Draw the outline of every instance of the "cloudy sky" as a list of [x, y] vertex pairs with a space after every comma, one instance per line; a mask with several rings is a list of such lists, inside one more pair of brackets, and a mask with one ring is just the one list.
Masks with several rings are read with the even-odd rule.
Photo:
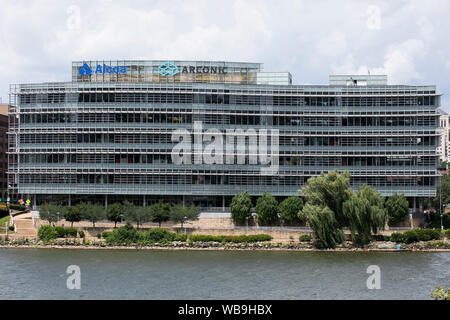
[[388, 74], [389, 84], [435, 84], [444, 95], [442, 107], [450, 112], [450, 79], [450, 43], [447, 38], [450, 31], [450, 0], [425, 1], [389, 0], [384, 1], [344, 0], [317, 1], [299, 0], [235, 0], [220, 1], [210, 0], [189, 1], [167, 0], [158, 1], [144, 0], [34, 1], [0, 0], [0, 96], [5, 104], [8, 100], [9, 84], [54, 81], [70, 81], [71, 60], [120, 59], [206, 60], [262, 62], [266, 71], [291, 71], [295, 84], [326, 84], [330, 73], [355, 73]]

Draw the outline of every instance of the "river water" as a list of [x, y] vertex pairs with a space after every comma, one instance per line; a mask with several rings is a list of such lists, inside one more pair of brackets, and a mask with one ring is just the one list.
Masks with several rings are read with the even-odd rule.
[[[450, 286], [450, 253], [426, 252], [392, 252], [388, 253], [358, 252], [287, 252], [265, 251], [162, 251], [140, 250], [88, 250], [0, 248], [0, 299], [228, 299], [429, 299], [430, 292], [438, 285]], [[66, 283], [69, 276], [66, 272], [68, 265], [77, 265], [80, 269], [80, 290], [69, 290]], [[377, 265], [380, 269], [381, 289], [367, 289], [366, 281], [369, 276], [366, 269], [371, 265]]]

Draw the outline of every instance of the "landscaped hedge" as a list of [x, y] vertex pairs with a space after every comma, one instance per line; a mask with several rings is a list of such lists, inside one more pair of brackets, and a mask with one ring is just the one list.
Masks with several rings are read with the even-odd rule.
[[43, 225], [45, 226], [41, 226], [38, 231], [38, 236], [40, 240], [47, 241], [53, 240], [57, 238], [58, 237], [58, 233], [55, 229], [55, 228], [49, 225]]
[[440, 238], [440, 232], [439, 230], [427, 229], [416, 229], [412, 230], [409, 230], [403, 233], [394, 232], [391, 236], [391, 241], [398, 243], [411, 243], [421, 241], [439, 240]]
[[0, 218], [2, 218], [9, 215], [9, 210], [6, 208], [0, 208]]
[[390, 241], [390, 236], [382, 235], [374, 235], [373, 237], [375, 241]]
[[139, 231], [131, 225], [127, 223], [127, 225], [118, 228], [106, 236], [105, 242], [109, 244], [124, 245], [138, 244], [141, 245], [149, 245], [157, 243], [166, 243], [174, 241], [186, 241], [186, 235], [174, 233], [162, 228], [152, 228], [146, 232]]
[[55, 227], [48, 225], [44, 225], [39, 228], [38, 232], [38, 236], [40, 240], [47, 241], [52, 240], [57, 238], [72, 237], [76, 237], [78, 232], [77, 228], [73, 227], [63, 228], [65, 227], [59, 226], [55, 226]]
[[106, 231], [102, 233], [101, 236], [101, 237], [106, 239], [108, 236], [112, 234], [112, 231]]
[[446, 229], [448, 230], [443, 230], [442, 233], [445, 238], [450, 239], [450, 229]]
[[219, 235], [221, 236], [207, 235], [190, 235], [189, 240], [195, 242], [221, 242], [244, 243], [253, 242], [268, 241], [272, 241], [272, 236], [265, 234], [258, 234], [256, 235], [251, 235], [247, 236], [243, 235], [233, 236]]
[[16, 204], [10, 204], [9, 207], [9, 209], [20, 211], [26, 211], [27, 208], [25, 206]]
[[309, 235], [307, 235], [303, 234], [305, 235], [300, 235], [299, 237], [299, 241], [302, 242], [310, 242], [312, 239], [313, 238]]

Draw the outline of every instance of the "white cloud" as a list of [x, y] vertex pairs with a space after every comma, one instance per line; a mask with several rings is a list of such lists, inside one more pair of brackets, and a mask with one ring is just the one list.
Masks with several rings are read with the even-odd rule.
[[[72, 60], [89, 59], [207, 59], [263, 62], [266, 70], [292, 71], [295, 83], [327, 83], [328, 73], [368, 73], [387, 73], [391, 83], [416, 83], [437, 84], [441, 92], [450, 91], [450, 80], [447, 75], [450, 64], [450, 44], [445, 40], [450, 29], [450, 20], [446, 17], [450, 9], [450, 2], [444, 0], [395, 2], [386, 0], [337, 1], [333, 0], [311, 1], [263, 1], [251, 0], [215, 1], [209, 0], [187, 1], [178, 0], [164, 1], [137, 0], [132, 2], [123, 0], [105, 1], [11, 1], [2, 1], [0, 16], [0, 95], [6, 101], [9, 83], [20, 83], [70, 80], [70, 64]], [[68, 8], [73, 5], [80, 7], [80, 28], [68, 28]], [[372, 14], [371, 24], [368, 28], [368, 14]], [[372, 10], [375, 3], [379, 11]]]

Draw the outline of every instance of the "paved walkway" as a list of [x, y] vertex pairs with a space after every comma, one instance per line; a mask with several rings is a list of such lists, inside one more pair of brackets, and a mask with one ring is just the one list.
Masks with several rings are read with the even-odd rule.
[[37, 231], [33, 226], [33, 222], [31, 212], [27, 212], [27, 213], [18, 214], [13, 217], [15, 226], [16, 226], [16, 232], [13, 234], [9, 234], [8, 237], [12, 239], [37, 238]]

